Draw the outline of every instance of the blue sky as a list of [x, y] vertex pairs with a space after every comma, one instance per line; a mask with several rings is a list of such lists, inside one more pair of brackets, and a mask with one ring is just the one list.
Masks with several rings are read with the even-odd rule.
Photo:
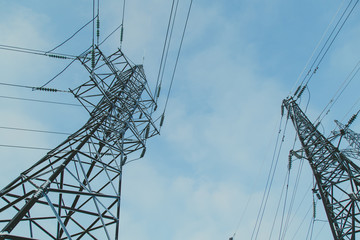
[[[124, 176], [120, 238], [136, 240], [159, 239], [185, 239], [192, 240], [227, 239], [236, 232], [235, 239], [250, 239], [255, 223], [272, 158], [280, 122], [280, 103], [296, 85], [296, 81], [339, 6], [350, 1], [291, 1], [279, 0], [269, 1], [257, 0], [233, 1], [194, 0], [193, 6], [161, 135], [148, 141], [148, 151], [143, 159], [124, 166]], [[0, 2], [0, 44], [43, 50], [49, 50], [63, 41], [92, 18], [92, 4], [88, 1], [47, 1], [30, 0], [22, 1]], [[155, 86], [171, 2], [159, 0], [127, 0], [122, 51], [135, 63], [143, 63], [149, 83]], [[316, 118], [358, 61], [359, 9], [356, 8], [309, 84], [310, 95], [307, 91], [301, 100], [301, 107], [305, 108], [309, 99], [308, 113], [312, 121]], [[80, 107], [45, 104], [1, 98], [0, 126], [16, 127], [66, 132], [73, 132], [87, 120], [86, 112]], [[46, 57], [0, 50], [1, 82], [35, 86], [45, 83], [66, 66], [69, 62]], [[295, 137], [293, 127], [289, 122], [276, 175], [258, 239], [268, 239], [280, 192], [287, 169], [287, 156]], [[305, 239], [312, 214], [305, 214], [312, 206], [311, 175], [305, 161], [297, 199], [305, 198], [293, 218], [285, 239]], [[0, 147], [0, 154], [3, 164], [0, 170], [0, 181], [3, 185], [44, 155], [44, 151]], [[0, 144], [29, 146], [52, 148], [63, 140], [63, 136], [0, 129]], [[327, 136], [334, 127], [333, 119], [345, 121], [360, 107], [351, 108], [358, 96], [357, 77], [322, 122]], [[101, 1], [101, 37], [105, 36], [121, 23], [122, 1]], [[72, 96], [68, 94], [36, 92], [26, 89], [1, 86], [0, 95], [76, 103]], [[169, 68], [164, 78], [165, 88], [170, 84], [171, 68], [174, 61], [189, 1], [180, 1], [179, 17], [169, 58]], [[49, 87], [64, 89], [78, 85], [86, 75], [79, 63], [52, 82]], [[61, 48], [59, 52], [78, 55], [91, 45], [91, 28], [86, 28]], [[330, 231], [326, 225], [319, 221], [315, 223], [313, 239], [330, 239]], [[119, 47], [119, 38], [116, 34], [102, 46], [108, 53]], [[295, 161], [293, 175], [295, 177], [301, 161]], [[320, 202], [317, 207], [320, 220], [324, 219]], [[278, 240], [278, 227], [271, 237]], [[305, 217], [305, 222], [297, 232], [298, 227]], [[360, 125], [354, 122], [354, 131]], [[294, 149], [300, 149], [298, 141]]]

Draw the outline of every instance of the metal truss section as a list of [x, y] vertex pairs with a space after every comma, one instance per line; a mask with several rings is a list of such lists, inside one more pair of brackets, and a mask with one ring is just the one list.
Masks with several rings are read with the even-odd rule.
[[348, 141], [349, 147], [345, 149], [341, 150], [344, 154], [355, 159], [360, 160], [360, 134], [355, 132], [349, 128], [349, 126], [343, 124], [337, 120], [335, 120], [336, 125], [337, 124], [340, 129], [339, 131], [335, 131], [333, 132], [334, 136], [338, 136], [343, 137]]
[[283, 105], [287, 110], [296, 130], [306, 156], [316, 180], [317, 188], [313, 190], [318, 192], [323, 203], [328, 220], [334, 239], [338, 240], [349, 239], [354, 240], [360, 237], [360, 168], [346, 156], [316, 129], [292, 98], [283, 101]]
[[151, 117], [156, 105], [148, 86], [142, 66], [132, 66], [120, 50], [107, 57], [97, 48], [78, 59], [88, 71], [90, 75], [89, 80], [71, 91], [89, 112], [90, 118], [86, 124], [28, 169], [0, 191], [0, 239], [118, 239], [120, 214], [121, 184], [122, 168], [129, 156], [143, 157], [147, 139], [159, 133]]

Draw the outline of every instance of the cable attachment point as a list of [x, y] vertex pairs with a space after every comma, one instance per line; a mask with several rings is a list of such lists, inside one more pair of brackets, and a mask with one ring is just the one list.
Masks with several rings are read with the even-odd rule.
[[60, 59], [70, 59], [68, 57], [59, 55], [51, 54], [47, 54], [48, 58], [49, 57]]
[[306, 84], [305, 86], [303, 86], [297, 97], [298, 98], [300, 98], [303, 93], [305, 90], [307, 86]]
[[313, 72], [313, 74], [317, 74], [316, 73], [319, 67], [316, 67]]
[[354, 122], [357, 117], [358, 112], [357, 114], [354, 114], [349, 120], [345, 127], [346, 128], [347, 128]]
[[96, 33], [97, 37], [98, 39], [100, 35], [100, 21], [98, 16], [97, 19], [97, 35]]
[[317, 189], [313, 188], [312, 190], [315, 195], [316, 195], [319, 200], [321, 199], [321, 197]]
[[292, 156], [291, 151], [293, 150], [291, 150], [289, 155], [288, 158], [288, 170], [290, 171], [292, 167]]
[[32, 90], [35, 91], [40, 91], [55, 92], [62, 92], [62, 91], [57, 89], [51, 88], [37, 87], [33, 87]]

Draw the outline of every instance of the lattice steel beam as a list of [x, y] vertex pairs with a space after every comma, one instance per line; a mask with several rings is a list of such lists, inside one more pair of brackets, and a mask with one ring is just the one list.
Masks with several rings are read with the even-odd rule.
[[145, 152], [147, 139], [160, 133], [155, 123], [152, 119], [152, 113], [156, 108], [156, 104], [148, 87], [145, 75], [142, 66], [136, 65], [132, 66], [120, 50], [107, 57], [97, 48], [77, 58], [88, 72], [90, 76], [88, 81], [71, 91], [90, 114], [90, 118], [86, 124], [28, 169], [0, 191], [0, 239], [118, 239], [120, 214], [121, 184], [122, 168], [129, 156], [143, 156]]
[[334, 239], [338, 240], [347, 239], [355, 240], [357, 236], [360, 237], [360, 173], [360, 168], [346, 156], [316, 129], [292, 98], [283, 101], [283, 106], [288, 110], [288, 115], [292, 121], [316, 180], [317, 187], [321, 197]]

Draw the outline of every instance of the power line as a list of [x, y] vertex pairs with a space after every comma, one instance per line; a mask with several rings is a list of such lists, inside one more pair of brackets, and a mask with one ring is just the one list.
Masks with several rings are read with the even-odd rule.
[[165, 114], [168, 102], [172, 87], [174, 80], [175, 73], [176, 71], [179, 58], [183, 42], [185, 34], [186, 31], [189, 18], [192, 6], [193, 0], [191, 0], [188, 10], [188, 11], [185, 24], [184, 27], [181, 39], [180, 44], [177, 55], [176, 60], [174, 67], [170, 84], [170, 87], [169, 87], [163, 112], [163, 117]]
[[123, 0], [122, 15], [121, 25], [119, 26], [121, 26], [120, 35], [120, 49], [122, 48], [123, 36], [124, 31], [124, 27], [125, 11], [126, 2], [127, 1]]
[[[295, 91], [294, 96], [297, 95], [297, 98], [300, 98], [301, 94], [302, 94], [303, 90], [299, 91], [301, 88], [304, 89], [304, 87], [308, 85], [313, 76], [317, 71], [321, 63], [332, 45], [350, 16], [357, 4], [358, 4], [359, 0], [357, 0], [354, 4], [350, 10], [349, 9], [353, 1], [350, 1], [337, 22], [332, 31], [323, 45], [321, 49], [317, 55], [310, 68], [310, 69], [298, 87], [299, 88]], [[318, 45], [316, 48], [317, 49]]]
[[[338, 9], [332, 18], [326, 29], [322, 35], [322, 36], [318, 42], [311, 55], [307, 61], [302, 71], [299, 75], [294, 85], [289, 94], [290, 97], [291, 93], [297, 85], [301, 77], [304, 73], [309, 64], [315, 53], [319, 47], [321, 43], [325, 37], [330, 27], [334, 21], [340, 10], [345, 1], [346, 0], [343, 0], [339, 6]], [[303, 82], [299, 85], [301, 86]], [[307, 76], [309, 73], [308, 71], [308, 73]]]
[[62, 70], [52, 78], [44, 84], [40, 87], [44, 87], [48, 84], [54, 80], [60, 75], [75, 62], [77, 60], [76, 58], [74, 59]]
[[26, 88], [33, 89], [33, 87], [25, 85], [15, 84], [8, 83], [0, 82], [0, 85], [8, 86], [15, 87]]
[[13, 51], [16, 52], [32, 54], [44, 56], [61, 59], [75, 59], [78, 57], [73, 55], [60, 53], [55, 53], [53, 52], [40, 50], [27, 48], [17, 47], [18, 46], [5, 45], [1, 44], [0, 47], [1, 50]]
[[285, 126], [284, 127], [284, 131], [282, 135], [282, 139], [280, 141], [280, 137], [282, 120], [281, 118], [280, 124], [279, 131], [275, 145], [275, 146], [272, 159], [270, 169], [267, 178], [265, 189], [263, 193], [262, 199], [260, 207], [255, 224], [251, 237], [251, 239], [257, 239], [258, 234], [260, 230], [263, 218], [268, 201], [269, 196], [277, 167], [279, 161], [280, 155], [284, 141], [287, 126], [288, 120], [288, 118], [286, 118]]
[[30, 89], [34, 91], [39, 91], [56, 92], [64, 92], [69, 93], [69, 91], [65, 90], [61, 90], [53, 88], [36, 87], [32, 86], [18, 84], [14, 84], [10, 83], [0, 82], [0, 85], [13, 87], [26, 88]]
[[[360, 69], [360, 61], [358, 61], [358, 62], [351, 72], [343, 82], [334, 95], [330, 100], [328, 103], [324, 108], [315, 121], [315, 123], [317, 122], [321, 122], [330, 110], [338, 100], [345, 90], [356, 76]], [[328, 109], [326, 113], [325, 114], [326, 109]]]
[[48, 151], [53, 150], [49, 148], [35, 147], [29, 146], [13, 145], [0, 144], [0, 147], [14, 148], [23, 149], [39, 150], [43, 150]]
[[69, 103], [54, 101], [43, 100], [27, 98], [14, 97], [8, 96], [0, 95], [0, 98], [16, 100], [27, 101], [36, 102], [45, 103], [54, 104], [70, 106], [83, 107], [81, 104], [77, 104]]
[[[165, 40], [164, 42], [162, 54], [160, 62], [159, 70], [157, 78], [156, 86], [155, 91], [155, 96], [158, 96], [160, 91], [159, 85], [161, 85], [161, 83], [159, 83], [160, 79], [160, 75], [161, 75], [162, 68], [165, 68], [165, 66], [163, 66], [163, 64], [165, 52], [166, 47], [168, 43], [169, 31], [171, 25], [171, 21], [173, 13], [175, 0], [173, 0], [172, 3], [170, 14], [168, 22], [167, 30], [165, 36]], [[170, 39], [169, 42], [170, 44]]]
[[69, 133], [53, 131], [42, 130], [34, 129], [23, 128], [13, 127], [0, 126], [0, 129], [10, 130], [23, 131], [33, 132], [42, 133], [54, 134], [63, 135], [72, 135]]
[[48, 51], [47, 52], [47, 53], [52, 52], [63, 45], [70, 40], [75, 36], [83, 29], [88, 25], [96, 19], [94, 18], [92, 19], [80, 28], [77, 31], [64, 41], [52, 49]]

